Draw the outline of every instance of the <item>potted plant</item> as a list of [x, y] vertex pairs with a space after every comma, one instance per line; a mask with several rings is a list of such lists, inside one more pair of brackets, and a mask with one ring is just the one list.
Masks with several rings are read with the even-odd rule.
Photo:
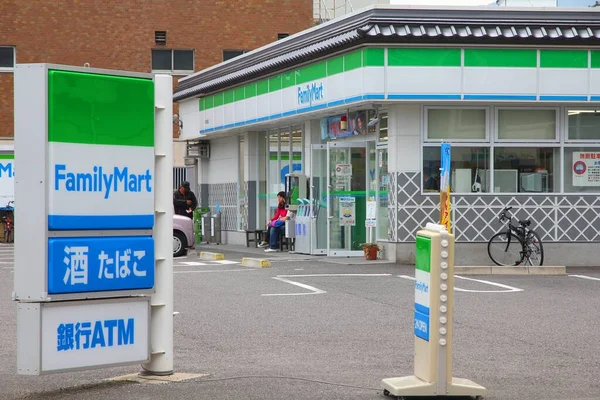
[[364, 243], [360, 246], [362, 246], [366, 261], [367, 260], [376, 260], [380, 249], [377, 243]]

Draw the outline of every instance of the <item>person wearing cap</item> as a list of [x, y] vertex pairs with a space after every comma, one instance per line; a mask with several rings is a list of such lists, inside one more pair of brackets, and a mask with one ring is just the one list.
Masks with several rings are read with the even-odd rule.
[[196, 197], [190, 189], [190, 185], [188, 181], [184, 181], [174, 193], [173, 197], [174, 199], [174, 210], [175, 214], [186, 216], [193, 219], [193, 211], [197, 208], [198, 204]]

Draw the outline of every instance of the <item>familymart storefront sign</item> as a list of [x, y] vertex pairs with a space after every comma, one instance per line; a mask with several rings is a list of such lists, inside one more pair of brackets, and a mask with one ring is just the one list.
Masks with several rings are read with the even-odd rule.
[[[15, 253], [15, 279], [14, 298], [18, 303], [18, 370], [20, 374], [33, 375], [96, 367], [148, 362], [150, 358], [150, 297], [155, 291], [155, 262], [158, 256], [155, 244], [155, 235], [166, 230], [155, 230], [155, 196], [156, 192], [155, 161], [155, 77], [145, 74], [44, 64], [17, 65], [15, 73], [15, 158], [19, 166], [19, 178], [16, 182], [17, 220], [28, 229], [26, 243], [17, 242]], [[171, 87], [165, 91], [170, 102]]]

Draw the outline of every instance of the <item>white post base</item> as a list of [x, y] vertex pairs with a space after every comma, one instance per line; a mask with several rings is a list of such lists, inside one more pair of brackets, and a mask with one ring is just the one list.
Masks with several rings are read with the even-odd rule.
[[384, 389], [384, 394], [396, 396], [473, 396], [471, 397], [485, 396], [487, 392], [486, 388], [466, 379], [456, 378], [452, 378], [452, 382], [447, 385], [447, 393], [441, 394], [437, 394], [437, 387], [436, 383], [426, 382], [415, 376], [405, 376], [407, 377], [387, 378], [382, 380], [382, 385]]

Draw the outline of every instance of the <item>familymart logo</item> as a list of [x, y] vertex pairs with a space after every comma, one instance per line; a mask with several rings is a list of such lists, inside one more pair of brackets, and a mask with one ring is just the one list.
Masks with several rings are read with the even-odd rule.
[[324, 99], [324, 93], [323, 82], [317, 84], [317, 83], [308, 84], [305, 86], [301, 86], [297, 88], [298, 96], [298, 104], [303, 105], [312, 105], [313, 103]]
[[140, 171], [131, 171], [129, 167], [125, 166], [105, 169], [101, 166], [93, 166], [92, 171], [77, 171], [70, 168], [65, 164], [56, 164], [54, 167], [54, 191], [81, 192], [99, 192], [104, 194], [104, 199], [110, 198], [111, 194], [121, 191], [124, 192], [139, 193], [143, 192], [152, 193], [152, 176], [150, 170]]

